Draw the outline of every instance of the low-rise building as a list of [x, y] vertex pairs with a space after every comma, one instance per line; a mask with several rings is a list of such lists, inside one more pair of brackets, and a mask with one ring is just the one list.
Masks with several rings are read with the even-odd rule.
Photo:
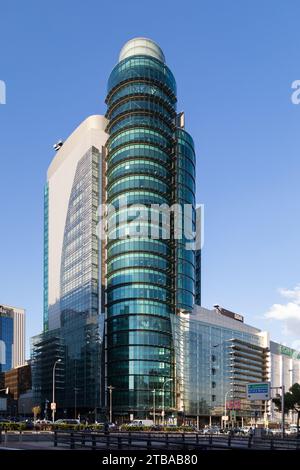
[[[270, 340], [270, 376], [272, 391], [272, 396], [281, 395], [281, 390], [280, 388], [283, 384], [285, 388], [285, 392], [289, 391], [291, 386], [296, 383], [300, 383], [300, 352], [296, 350]], [[270, 418], [275, 421], [280, 420], [280, 413], [276, 409], [273, 402], [270, 408]], [[287, 421], [296, 422], [296, 418], [291, 411], [287, 417]]]
[[175, 334], [177, 407], [179, 414], [185, 419], [206, 423], [213, 421], [220, 425], [222, 416], [227, 415], [231, 421], [240, 423], [245, 420], [255, 419], [263, 415], [264, 409], [264, 403], [260, 401], [251, 402], [246, 399], [246, 383], [264, 382], [269, 380], [269, 338], [267, 333], [244, 323], [244, 318], [240, 315], [217, 306], [212, 311], [196, 305], [192, 314], [182, 312], [173, 319], [174, 336]]

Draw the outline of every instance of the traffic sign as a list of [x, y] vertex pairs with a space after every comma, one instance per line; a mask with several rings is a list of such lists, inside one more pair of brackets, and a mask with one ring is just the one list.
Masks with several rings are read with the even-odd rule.
[[56, 404], [57, 403], [53, 402], [51, 404], [51, 409], [52, 411], [56, 411]]
[[229, 419], [229, 417], [227, 416], [222, 416], [222, 421], [228, 421]]
[[269, 400], [270, 398], [270, 382], [263, 382], [259, 383], [248, 383], [247, 386], [247, 399], [250, 400]]

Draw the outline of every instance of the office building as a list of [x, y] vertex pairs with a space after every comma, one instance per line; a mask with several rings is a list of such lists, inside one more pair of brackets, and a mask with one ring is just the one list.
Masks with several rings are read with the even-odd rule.
[[44, 332], [32, 339], [33, 394], [36, 402], [41, 403], [52, 400], [52, 370], [56, 360], [61, 359], [56, 371], [58, 414], [71, 414], [76, 407], [78, 412], [87, 413], [98, 409], [100, 402], [100, 368], [104, 321], [103, 297], [104, 281], [101, 274], [102, 254], [104, 248], [97, 235], [98, 206], [102, 203], [102, 172], [104, 149], [107, 137], [105, 132], [106, 120], [103, 116], [90, 116], [73, 132], [65, 142], [60, 141], [55, 146], [56, 153], [48, 169], [44, 205]]
[[25, 361], [25, 311], [26, 310], [6, 305], [0, 305], [0, 372], [4, 372], [16, 367], [24, 365]]
[[[167, 223], [158, 213], [158, 206], [171, 207], [175, 204], [190, 207], [189, 216], [179, 214], [184, 225], [186, 216], [190, 218], [192, 231], [195, 227], [195, 156], [193, 140], [184, 128], [184, 114], [176, 111], [177, 95], [175, 78], [166, 63], [164, 55], [159, 46], [150, 39], [136, 38], [126, 43], [120, 52], [119, 61], [110, 74], [106, 101], [107, 105], [108, 133], [106, 166], [107, 203], [114, 206], [115, 212], [108, 222], [107, 245], [107, 370], [106, 385], [114, 387], [113, 396], [115, 414], [128, 420], [130, 416], [142, 418], [147, 415], [152, 404], [154, 389], [161, 390], [165, 385], [164, 402], [166, 407], [174, 410], [176, 397], [176, 379], [174, 347], [174, 333], [172, 329], [172, 319], [181, 310], [191, 311], [194, 303], [195, 285], [195, 268], [194, 251], [184, 248], [190, 239], [187, 232], [180, 239], [175, 236], [175, 216], [171, 215]], [[136, 214], [125, 206], [132, 204], [146, 207], [143, 220], [134, 221]], [[153, 230], [159, 236], [153, 237]]]
[[256, 415], [261, 417], [264, 405], [261, 401], [250, 402], [246, 398], [246, 383], [264, 382], [270, 380], [269, 351], [269, 338], [267, 333], [244, 323], [243, 316], [217, 306], [212, 310], [205, 309], [196, 305], [191, 314], [183, 313], [175, 318], [176, 326], [176, 348], [178, 369], [177, 374], [177, 404], [176, 408], [181, 418], [192, 419], [194, 423], [196, 418], [206, 424], [214, 417], [214, 421], [219, 424], [225, 408], [226, 401], [227, 412], [234, 411], [236, 420], [241, 423], [242, 418], [247, 420]]
[[[244, 317], [217, 305], [212, 311], [201, 307], [201, 243], [194, 243], [199, 212], [195, 208], [195, 153], [193, 139], [185, 129], [185, 114], [177, 111], [177, 95], [176, 82], [160, 47], [150, 39], [136, 38], [125, 44], [120, 53], [119, 60], [109, 76], [106, 99], [107, 111], [105, 116], [90, 116], [64, 142], [60, 141], [55, 145], [56, 154], [48, 170], [44, 204], [44, 331], [32, 339], [32, 364], [33, 392], [27, 400], [40, 405], [47, 415], [52, 398], [53, 368], [56, 363], [55, 396], [58, 417], [88, 416], [102, 418], [112, 407], [114, 420], [123, 421], [153, 417], [154, 400], [159, 421], [220, 422], [223, 415], [231, 412], [231, 423], [261, 417], [264, 411], [269, 415], [271, 407], [262, 401], [250, 402], [246, 397], [246, 384], [267, 381], [280, 384], [279, 375], [284, 368], [289, 385], [299, 376], [298, 358], [288, 363], [267, 333], [244, 323]], [[101, 238], [98, 229], [100, 204], [105, 206]]]

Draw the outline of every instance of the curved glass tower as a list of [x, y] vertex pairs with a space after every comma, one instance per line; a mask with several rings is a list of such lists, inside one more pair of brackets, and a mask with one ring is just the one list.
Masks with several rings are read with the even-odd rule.
[[[194, 154], [192, 138], [178, 125], [179, 121], [176, 111], [176, 83], [172, 73], [165, 63], [164, 55], [159, 46], [149, 39], [139, 38], [129, 41], [121, 50], [119, 63], [112, 70], [108, 83], [107, 106], [108, 132], [106, 168], [106, 202], [113, 205], [116, 211], [108, 216], [107, 233], [107, 305], [107, 385], [115, 387], [113, 394], [113, 411], [127, 417], [132, 413], [135, 418], [150, 417], [153, 404], [153, 389], [156, 396], [156, 409], [175, 410], [177, 381], [172, 317], [181, 309], [191, 310], [194, 300], [194, 252], [185, 249], [185, 239], [177, 240], [174, 234], [174, 214], [167, 220], [163, 216], [158, 206], [170, 207], [176, 203], [193, 205], [190, 217], [194, 222]], [[143, 204], [147, 208], [154, 204], [156, 208], [136, 210], [136, 205]]]

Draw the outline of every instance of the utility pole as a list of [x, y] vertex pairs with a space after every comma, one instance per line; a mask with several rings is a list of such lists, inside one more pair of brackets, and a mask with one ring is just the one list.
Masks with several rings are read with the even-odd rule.
[[115, 387], [114, 387], [111, 385], [106, 388], [109, 390], [110, 402], [110, 423], [112, 423], [112, 393]]
[[166, 382], [163, 383], [162, 392], [163, 390], [162, 401], [162, 415], [163, 421], [162, 423], [164, 426], [165, 422], [165, 385], [168, 383], [173, 381], [173, 379], [171, 378], [164, 381]]
[[281, 384], [282, 394], [281, 406], [282, 410], [282, 438], [284, 438], [285, 434], [285, 421], [284, 404], [285, 406], [284, 399], [285, 392], [284, 377], [284, 359], [283, 355], [281, 355], [282, 363], [282, 371], [281, 369], [282, 375], [282, 380]]

